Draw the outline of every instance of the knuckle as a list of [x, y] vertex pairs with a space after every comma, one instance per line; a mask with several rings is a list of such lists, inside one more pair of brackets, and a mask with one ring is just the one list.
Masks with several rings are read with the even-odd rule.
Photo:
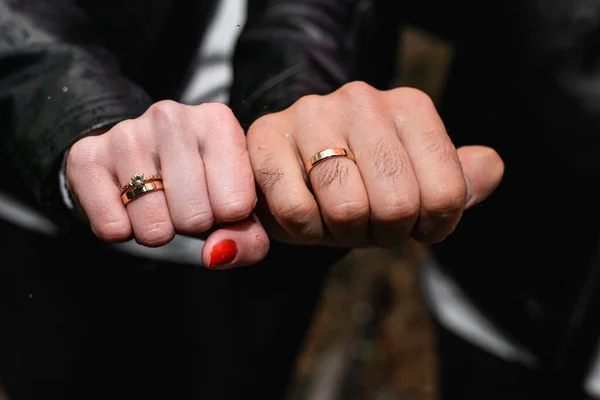
[[198, 110], [204, 118], [210, 119], [210, 121], [216, 123], [223, 124], [229, 127], [233, 125], [236, 126], [240, 126], [232, 110], [226, 105], [221, 103], [214, 102], [212, 103], [205, 103], [199, 106], [198, 105]]
[[241, 193], [228, 196], [228, 201], [214, 207], [214, 214], [221, 220], [228, 222], [240, 221], [248, 217], [252, 212], [256, 204], [257, 200], [255, 195], [249, 195], [245, 193]]
[[255, 121], [250, 127], [247, 134], [248, 147], [251, 149], [255, 148], [260, 149], [260, 145], [268, 141], [277, 131], [277, 127], [280, 126], [281, 117], [281, 113], [275, 113], [262, 116]]
[[294, 103], [293, 107], [295, 114], [300, 115], [310, 115], [320, 108], [323, 102], [323, 96], [314, 94], [304, 96], [299, 99]]
[[139, 226], [139, 230], [134, 228], [134, 235], [137, 242], [149, 247], [157, 247], [168, 243], [175, 236], [175, 230], [167, 211], [164, 208], [160, 207], [145, 207], [144, 222]]
[[169, 121], [175, 121], [181, 118], [184, 112], [186, 106], [172, 100], [161, 100], [151, 105], [147, 111], [150, 116], [154, 119]]
[[416, 88], [406, 87], [402, 87], [393, 90], [392, 92], [393, 96], [402, 100], [402, 103], [407, 105], [412, 108], [419, 108], [424, 107], [428, 108], [435, 107], [433, 100], [428, 94], [421, 90]]
[[257, 133], [261, 133], [267, 130], [272, 120], [272, 114], [268, 114], [259, 117], [252, 123], [248, 130], [247, 136], [249, 141], [251, 137], [256, 135]]
[[[200, 118], [205, 128], [205, 132], [209, 137], [216, 136], [222, 137], [226, 134], [228, 138], [243, 138], [245, 134], [239, 122], [233, 112], [227, 105], [219, 103], [206, 103], [199, 106]], [[244, 137], [244, 144], [246, 139]]]
[[377, 222], [387, 224], [392, 224], [416, 219], [419, 215], [420, 211], [420, 206], [419, 201], [415, 200], [401, 201], [390, 202], [374, 209], [371, 215], [371, 219]]
[[354, 202], [346, 202], [334, 205], [330, 208], [323, 211], [327, 215], [327, 219], [332, 223], [341, 225], [363, 220], [369, 217], [369, 205], [364, 202], [356, 201]]
[[173, 226], [169, 223], [165, 221], [159, 221], [161, 222], [150, 223], [143, 229], [135, 233], [135, 238], [137, 242], [149, 247], [158, 247], [166, 244], [174, 238], [175, 234]]
[[136, 128], [139, 123], [139, 119], [126, 119], [118, 123], [111, 129], [110, 133], [114, 134], [117, 133], [120, 135], [127, 135], [131, 136], [139, 130]]
[[422, 205], [423, 213], [429, 217], [438, 218], [445, 218], [453, 215], [463, 210], [466, 202], [466, 197], [467, 191], [466, 184], [455, 184], [453, 185], [445, 185], [436, 191], [435, 195], [434, 195], [425, 200]]
[[232, 117], [234, 116], [233, 112], [229, 106], [223, 103], [215, 102], [208, 102], [200, 105], [199, 108], [202, 112], [219, 117]]
[[298, 199], [294, 200], [288, 201], [286, 203], [272, 208], [272, 212], [276, 220], [281, 223], [292, 224], [299, 226], [308, 225], [309, 223], [318, 212], [315, 206], [310, 203]]
[[174, 219], [177, 231], [191, 234], [204, 232], [210, 229], [214, 223], [214, 217], [212, 211], [203, 210], [199, 211], [198, 210], [205, 207], [193, 207], [193, 209], [178, 216]]
[[125, 240], [131, 236], [131, 226], [127, 220], [120, 220], [118, 221], [110, 221], [101, 223], [93, 224], [91, 226], [93, 233], [100, 239], [107, 242], [117, 242]]
[[146, 147], [148, 139], [146, 130], [142, 129], [139, 129], [139, 122], [136, 120], [131, 120], [120, 121], [111, 131], [111, 143], [115, 149], [116, 148], [119, 153], [128, 149], [134, 149], [140, 147]]
[[338, 90], [339, 94], [349, 98], [358, 100], [367, 98], [371, 98], [375, 93], [376, 89], [370, 85], [363, 81], [354, 81], [345, 84]]

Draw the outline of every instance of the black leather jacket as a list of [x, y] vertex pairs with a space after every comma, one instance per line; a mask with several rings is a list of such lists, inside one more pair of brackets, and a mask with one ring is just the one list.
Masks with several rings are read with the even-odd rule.
[[[94, 128], [139, 115], [155, 100], [178, 98], [216, 2], [209, 0], [190, 2], [156, 1], [27, 1], [1, 0], [0, 8], [0, 138], [2, 142], [0, 160], [10, 172], [2, 183], [1, 189], [14, 192], [17, 187], [21, 197], [38, 206], [55, 219], [61, 219], [61, 207], [57, 192], [56, 172], [64, 152], [71, 144]], [[279, 110], [291, 104], [303, 94], [329, 92], [351, 79], [369, 77], [358, 65], [359, 41], [368, 40], [375, 25], [366, 21], [375, 17], [371, 1], [260, 0], [249, 2], [248, 22], [236, 60], [233, 108], [246, 125], [262, 113]], [[13, 175], [21, 180], [19, 184], [12, 180]]]
[[[445, 93], [438, 106], [456, 145], [479, 143], [494, 146], [506, 160], [506, 177], [498, 192], [481, 206], [466, 213], [457, 231], [434, 251], [472, 299], [509, 335], [532, 350], [546, 365], [560, 364], [562, 351], [577, 342], [583, 323], [574, 310], [590, 307], [588, 282], [594, 284], [595, 259], [600, 218], [593, 201], [597, 196], [600, 113], [597, 93], [588, 89], [597, 76], [595, 42], [599, 25], [594, 1], [578, 5], [549, 1], [544, 3], [511, 1], [485, 2], [400, 2], [365, 0], [250, 0], [248, 20], [235, 55], [235, 75], [231, 106], [245, 126], [264, 113], [283, 109], [305, 94], [330, 92], [349, 80], [363, 79], [379, 87], [389, 86], [395, 59], [396, 30], [400, 22], [414, 22], [453, 42], [456, 50]], [[56, 175], [65, 149], [93, 128], [141, 114], [152, 101], [177, 97], [213, 6], [213, 1], [36, 1], [0, 0], [0, 164], [4, 172], [0, 187], [41, 208], [59, 222], [64, 219]], [[591, 331], [587, 343], [598, 338], [597, 331]]]

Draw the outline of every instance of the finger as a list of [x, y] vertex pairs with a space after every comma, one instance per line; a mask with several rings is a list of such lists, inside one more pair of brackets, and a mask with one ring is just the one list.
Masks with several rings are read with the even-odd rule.
[[[128, 183], [133, 175], [137, 173], [148, 176], [160, 172], [156, 147], [154, 140], [156, 127], [151, 124], [152, 119], [145, 115], [135, 120], [130, 120], [119, 123], [109, 132], [111, 153], [116, 155], [113, 160], [114, 172], [121, 186]], [[162, 246], [174, 238], [175, 232], [170, 216], [165, 195], [163, 190], [155, 190], [130, 201], [126, 207], [133, 229], [134, 238], [138, 243], [150, 247]]]
[[[350, 109], [348, 139], [351, 147], [355, 149], [356, 161], [367, 192], [370, 209], [371, 233], [377, 246], [393, 246], [405, 242], [410, 236], [414, 225], [419, 215], [420, 198], [419, 187], [408, 154], [402, 145], [396, 132], [396, 127], [382, 111], [384, 106], [373, 88], [357, 86], [353, 87], [347, 86], [346, 109]], [[361, 90], [360, 94], [355, 92]]]
[[[332, 157], [320, 162], [313, 167], [309, 175], [312, 190], [318, 203], [324, 221], [330, 233], [339, 244], [349, 246], [362, 245], [367, 241], [369, 222], [369, 200], [357, 164], [347, 157]], [[308, 96], [298, 101], [294, 106], [294, 116], [296, 120], [297, 132], [295, 139], [299, 152], [303, 160], [308, 160], [317, 153], [330, 148], [343, 148], [353, 151], [347, 140], [347, 132], [338, 123], [344, 119], [335, 106], [335, 102], [318, 97]]]
[[463, 146], [457, 150], [458, 155], [465, 175], [467, 179], [468, 187], [467, 203], [465, 209], [478, 204], [490, 196], [493, 191], [499, 186], [504, 174], [504, 164], [502, 159], [494, 149], [484, 146]]
[[159, 157], [165, 189], [165, 194], [172, 223], [177, 233], [192, 236], [198, 236], [212, 227], [214, 219], [208, 192], [203, 161], [200, 155], [198, 136], [204, 132], [198, 132], [196, 121], [202, 118], [197, 108], [172, 102], [163, 102], [155, 104], [152, 124], [156, 127], [159, 143]]
[[213, 232], [207, 239], [202, 250], [202, 260], [204, 265], [212, 269], [224, 269], [255, 264], [262, 260], [267, 255], [269, 248], [269, 239], [265, 231], [254, 214], [244, 221], [230, 224]]
[[234, 222], [247, 218], [255, 207], [257, 199], [254, 178], [246, 143], [244, 132], [236, 118], [227, 106], [217, 103], [211, 103], [194, 107], [193, 111], [197, 116], [199, 137], [200, 151], [204, 163], [207, 186], [213, 213], [216, 222]]
[[70, 190], [89, 221], [90, 227], [96, 236], [102, 240], [109, 242], [121, 242], [131, 238], [132, 228], [127, 211], [123, 206], [120, 195], [120, 188], [115, 181], [114, 176], [107, 168], [109, 164], [102, 140], [98, 137], [87, 137], [76, 142], [70, 149], [66, 165], [66, 178]]
[[421, 92], [413, 89], [404, 89], [392, 94], [388, 99], [394, 101], [400, 100], [409, 106], [403, 111], [403, 118], [397, 119], [397, 126], [400, 139], [408, 153], [420, 188], [420, 211], [419, 218], [413, 230], [413, 237], [418, 241], [428, 243], [435, 243], [445, 238], [453, 231], [460, 219], [466, 202], [467, 186], [462, 168], [455, 147], [448, 136], [444, 125], [437, 112], [431, 99]]
[[291, 137], [289, 117], [282, 113], [265, 116], [256, 121], [248, 130], [247, 141], [252, 166], [257, 184], [275, 221], [282, 227], [289, 236], [290, 242], [295, 242], [299, 244], [313, 244], [320, 243], [324, 238], [324, 232], [319, 208], [315, 199], [306, 184], [303, 166]]

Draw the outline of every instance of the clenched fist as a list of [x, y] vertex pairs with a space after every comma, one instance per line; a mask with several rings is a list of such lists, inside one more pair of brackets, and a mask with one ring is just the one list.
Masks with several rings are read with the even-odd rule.
[[431, 99], [419, 90], [408, 88], [381, 91], [361, 82], [353, 82], [326, 96], [305, 96], [284, 111], [264, 116], [250, 127], [247, 137], [251, 162], [263, 200], [259, 216], [271, 237], [290, 243], [352, 246], [391, 246], [400, 244], [411, 237], [421, 242], [430, 243], [441, 241], [455, 229], [465, 209], [485, 199], [500, 184], [504, 169], [503, 161], [493, 149], [481, 146], [455, 148]]
[[[177, 234], [199, 236], [211, 229], [200, 258], [205, 266], [226, 267], [252, 264], [262, 260], [268, 251], [269, 241], [265, 232], [252, 213], [257, 200], [253, 175], [243, 131], [233, 114], [226, 106], [217, 103], [189, 106], [170, 101], [163, 101], [153, 105], [139, 118], [120, 122], [105, 132], [79, 140], [70, 149], [66, 166], [67, 185], [86, 216], [94, 233], [104, 241], [119, 242], [133, 238], [141, 244], [154, 247], [166, 244]], [[135, 173], [149, 177], [159, 174], [159, 178], [136, 182]], [[129, 188], [128, 193], [122, 193], [123, 185]]]

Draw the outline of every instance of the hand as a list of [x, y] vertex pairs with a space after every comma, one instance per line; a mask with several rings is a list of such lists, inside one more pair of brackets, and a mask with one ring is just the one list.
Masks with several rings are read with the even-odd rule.
[[[235, 266], [253, 264], [264, 258], [270, 246], [264, 229], [251, 214], [256, 203], [256, 192], [244, 132], [230, 110], [226, 106], [216, 103], [190, 107], [171, 101], [163, 101], [153, 105], [139, 118], [120, 122], [104, 133], [79, 140], [70, 149], [66, 166], [67, 185], [89, 221], [92, 230], [100, 239], [110, 242], [119, 242], [133, 238], [142, 245], [154, 247], [168, 243], [177, 234], [199, 236], [212, 228], [201, 254], [203, 265]], [[146, 175], [161, 173], [165, 190], [156, 190], [134, 199], [125, 205], [121, 199], [121, 189], [136, 172]]]
[[[284, 111], [264, 116], [250, 127], [247, 137], [251, 162], [264, 202], [259, 201], [259, 218], [272, 238], [291, 243], [352, 246], [395, 246], [411, 238], [424, 243], [440, 242], [455, 229], [465, 209], [485, 199], [500, 184], [504, 169], [502, 160], [493, 149], [481, 146], [472, 146], [456, 149], [450, 139], [431, 99], [421, 91], [409, 88], [380, 91], [360, 82], [353, 82], [326, 96], [306, 96]], [[345, 148], [354, 153], [355, 162], [346, 157], [329, 158], [319, 163], [307, 174], [303, 164], [316, 153], [329, 148]]]

